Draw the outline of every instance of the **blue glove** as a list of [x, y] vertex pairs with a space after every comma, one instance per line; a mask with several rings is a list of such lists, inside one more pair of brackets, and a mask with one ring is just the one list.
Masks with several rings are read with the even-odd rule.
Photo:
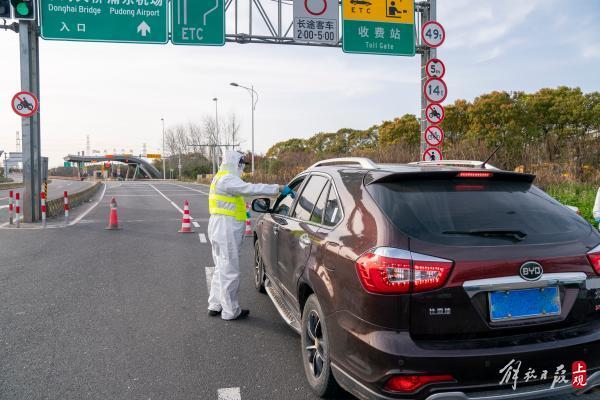
[[290, 195], [291, 195], [292, 198], [294, 198], [296, 197], [296, 193], [290, 188], [286, 185], [283, 189], [281, 193], [284, 197]]

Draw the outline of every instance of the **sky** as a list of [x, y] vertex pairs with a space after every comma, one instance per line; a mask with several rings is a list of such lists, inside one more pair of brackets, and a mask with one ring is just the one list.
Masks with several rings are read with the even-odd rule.
[[[260, 96], [256, 109], [255, 147], [257, 153], [263, 153], [276, 142], [295, 137], [306, 138], [318, 132], [331, 132], [344, 127], [362, 129], [408, 113], [417, 114], [420, 108], [419, 74], [420, 56], [404, 57], [346, 54], [340, 48], [231, 43], [218, 47], [47, 41], [40, 39], [42, 154], [50, 158], [50, 166], [61, 165], [63, 156], [85, 150], [88, 134], [92, 149], [142, 152], [143, 143], [147, 143], [147, 152], [159, 152], [162, 141], [162, 117], [168, 127], [200, 121], [216, 112], [213, 98], [217, 96], [220, 119], [234, 112], [241, 122], [242, 149], [250, 149], [251, 115], [250, 94], [228, 84], [233, 81], [255, 88]], [[495, 90], [534, 92], [545, 87], [576, 86], [587, 92], [600, 90], [600, 0], [438, 0], [438, 20], [445, 28], [447, 41], [437, 50], [446, 67], [447, 104], [459, 98], [471, 100], [481, 94]], [[20, 90], [18, 34], [0, 29], [0, 149], [15, 151], [15, 132], [21, 129], [21, 120], [11, 109], [10, 100]], [[267, 32], [260, 20], [255, 17], [253, 24], [256, 33]], [[291, 21], [291, 4], [284, 8], [284, 17]], [[233, 31], [232, 16], [227, 12], [228, 32]], [[274, 2], [264, 1], [269, 12], [274, 11]], [[246, 0], [240, 0], [240, 8], [247, 8]], [[240, 32], [248, 29], [240, 22]]]

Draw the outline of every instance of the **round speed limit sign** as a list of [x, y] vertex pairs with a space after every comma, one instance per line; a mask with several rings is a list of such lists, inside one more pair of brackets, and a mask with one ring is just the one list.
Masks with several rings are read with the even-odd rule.
[[424, 44], [432, 48], [436, 48], [440, 46], [444, 42], [445, 38], [445, 31], [443, 27], [439, 22], [435, 21], [429, 21], [422, 26], [421, 34], [422, 40]]
[[440, 103], [444, 101], [447, 95], [447, 88], [445, 83], [442, 79], [438, 78], [430, 78], [425, 84], [423, 88], [425, 97], [429, 102], [434, 103]]
[[442, 78], [445, 74], [445, 66], [443, 62], [439, 59], [438, 58], [434, 58], [430, 60], [429, 60], [426, 65], [426, 73], [429, 78], [435, 77], [438, 78]]
[[444, 135], [444, 131], [438, 126], [433, 125], [428, 127], [427, 128], [425, 132], [425, 140], [428, 145], [433, 146], [438, 146], [443, 141]]

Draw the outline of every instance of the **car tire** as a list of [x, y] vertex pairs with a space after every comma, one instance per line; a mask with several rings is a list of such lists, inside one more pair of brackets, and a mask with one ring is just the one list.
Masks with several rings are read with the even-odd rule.
[[305, 304], [302, 315], [301, 332], [301, 346], [302, 358], [305, 374], [310, 387], [320, 397], [329, 397], [333, 396], [339, 392], [339, 387], [332, 373], [330, 361], [330, 343], [324, 319], [322, 310], [316, 295], [310, 295]]
[[256, 290], [260, 293], [266, 293], [264, 285], [265, 280], [264, 265], [263, 259], [261, 254], [258, 240], [256, 240], [254, 245], [255, 249], [254, 266], [254, 282]]

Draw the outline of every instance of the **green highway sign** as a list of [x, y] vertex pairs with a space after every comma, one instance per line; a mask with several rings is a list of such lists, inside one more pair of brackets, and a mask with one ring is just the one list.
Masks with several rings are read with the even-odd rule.
[[41, 30], [41, 35], [44, 39], [85, 41], [144, 43], [167, 43], [168, 39], [167, 12], [168, 0], [40, 0]]
[[221, 46], [225, 44], [225, 11], [224, 0], [172, 0], [172, 10], [171, 14], [172, 28], [172, 35], [171, 40], [173, 44], [180, 45], [198, 45]]
[[344, 52], [352, 53], [415, 56], [414, 0], [342, 0], [342, 47]]

